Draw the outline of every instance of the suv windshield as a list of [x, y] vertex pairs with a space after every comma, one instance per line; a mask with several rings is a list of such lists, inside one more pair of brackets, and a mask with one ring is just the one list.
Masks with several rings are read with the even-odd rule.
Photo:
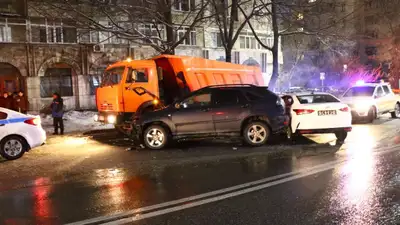
[[374, 92], [375, 88], [376, 87], [364, 86], [362, 87], [353, 87], [348, 90], [344, 95], [344, 97], [363, 97], [372, 96]]
[[120, 82], [122, 78], [125, 67], [116, 67], [105, 71], [103, 75], [102, 84], [102, 86], [112, 85], [120, 83]]

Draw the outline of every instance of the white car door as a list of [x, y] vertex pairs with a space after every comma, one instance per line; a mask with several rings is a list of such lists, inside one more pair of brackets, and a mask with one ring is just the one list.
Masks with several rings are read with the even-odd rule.
[[375, 92], [374, 96], [375, 100], [378, 110], [379, 114], [380, 113], [384, 112], [388, 110], [386, 104], [385, 93], [382, 88], [381, 86], [377, 86], [375, 90]]

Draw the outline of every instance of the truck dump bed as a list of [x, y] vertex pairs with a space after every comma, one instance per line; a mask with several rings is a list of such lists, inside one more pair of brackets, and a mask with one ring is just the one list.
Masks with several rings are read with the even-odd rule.
[[[194, 57], [184, 56], [162, 55], [153, 58], [158, 66], [162, 60], [163, 61], [168, 60], [170, 66], [171, 65], [174, 74], [178, 77], [182, 76], [191, 92], [204, 87], [212, 85], [235, 84], [252, 84], [262, 86], [264, 85], [264, 83], [260, 68], [253, 66], [247, 66], [212, 60]], [[183, 79], [180, 79], [176, 82], [181, 83]]]

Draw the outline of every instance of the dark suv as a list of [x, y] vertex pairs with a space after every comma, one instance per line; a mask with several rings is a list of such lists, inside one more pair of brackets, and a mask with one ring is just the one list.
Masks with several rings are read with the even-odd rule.
[[266, 143], [271, 134], [284, 131], [287, 125], [288, 119], [285, 115], [284, 102], [280, 97], [265, 88], [251, 85], [224, 85], [222, 86], [209, 86], [193, 92], [182, 100], [178, 101], [174, 104], [159, 110], [142, 114], [140, 117], [135, 119], [133, 123], [133, 134], [135, 139], [143, 143], [147, 148], [154, 149], [161, 149], [172, 139], [177, 140], [181, 139], [200, 138], [231, 137], [243, 137], [245, 142], [252, 146], [260, 146]]

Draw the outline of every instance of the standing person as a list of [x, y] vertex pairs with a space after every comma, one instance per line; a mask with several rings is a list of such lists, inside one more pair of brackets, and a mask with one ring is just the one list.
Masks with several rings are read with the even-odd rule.
[[13, 107], [12, 97], [11, 99], [8, 93], [9, 92], [4, 92], [2, 97], [0, 99], [0, 107], [7, 108], [7, 109], [11, 109], [13, 108], [12, 105]]
[[63, 100], [59, 94], [57, 93], [53, 93], [53, 102], [51, 103], [51, 107], [53, 120], [54, 132], [53, 134], [56, 135], [58, 134], [58, 130], [60, 127], [60, 134], [63, 135], [64, 133], [63, 114]]
[[23, 91], [21, 89], [17, 94], [15, 98], [14, 99], [14, 106], [16, 109], [16, 111], [18, 111], [22, 113], [26, 114], [28, 110], [29, 104], [27, 97], [25, 96]]
[[10, 98], [10, 100], [12, 104], [12, 110], [16, 111], [20, 112], [19, 111], [15, 103], [16, 103], [16, 97], [18, 96], [18, 92], [14, 91], [16, 92], [14, 92], [9, 96]]

